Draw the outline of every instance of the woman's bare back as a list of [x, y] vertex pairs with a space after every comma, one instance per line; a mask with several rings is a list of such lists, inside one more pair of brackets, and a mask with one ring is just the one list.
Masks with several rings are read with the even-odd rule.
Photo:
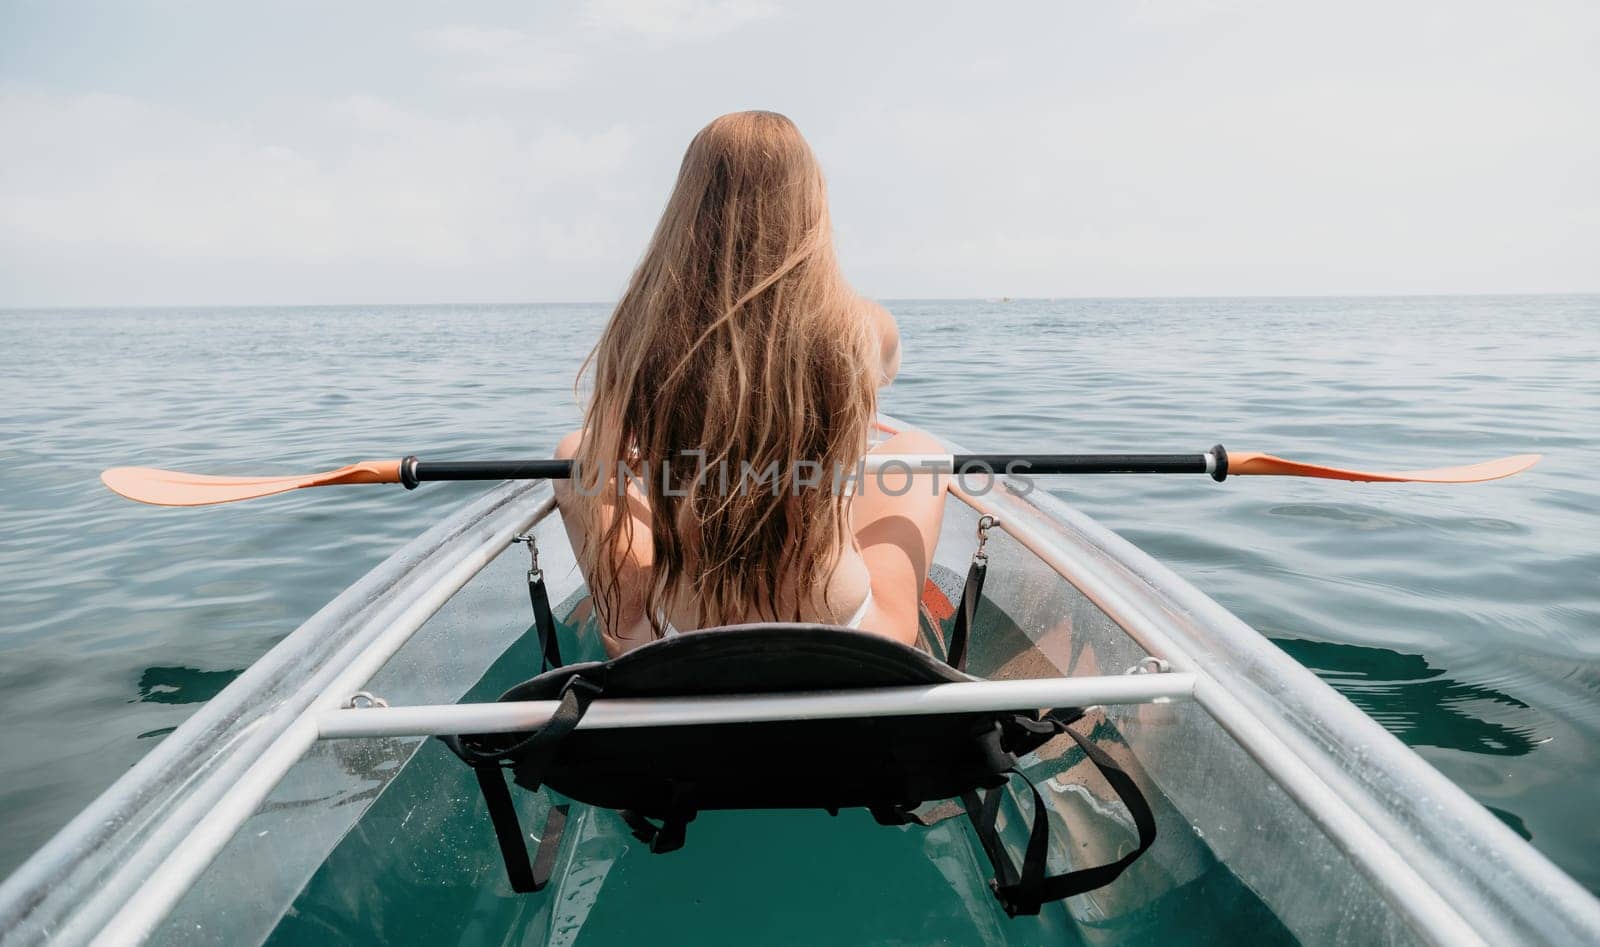
[[[779, 583], [778, 616], [752, 602], [742, 615], [722, 616], [722, 624], [793, 618], [827, 624], [846, 624], [866, 604], [855, 627], [909, 644], [916, 642], [919, 604], [942, 519], [944, 485], [921, 475], [908, 491], [898, 476], [888, 485], [895, 493], [886, 492], [876, 476], [868, 475], [851, 499], [849, 542], [837, 551], [831, 571], [820, 583], [815, 576], [788, 576]], [[656, 633], [643, 604], [652, 569], [652, 541], [648, 500], [636, 486], [629, 485], [626, 509], [633, 521], [630, 542], [617, 575], [619, 602], [601, 630], [608, 653], [614, 656], [655, 639]], [[604, 534], [604, 524], [587, 523], [568, 482], [557, 481], [556, 496], [573, 548], [581, 551]], [[692, 590], [678, 587], [668, 599], [676, 605], [657, 621], [685, 631], [699, 627]], [[874, 448], [874, 452], [905, 454], [936, 452], [943, 449], [933, 437], [914, 431], [898, 434]], [[583, 432], [574, 430], [557, 446], [556, 457], [569, 458], [576, 454]], [[580, 563], [591, 559], [579, 554]]]

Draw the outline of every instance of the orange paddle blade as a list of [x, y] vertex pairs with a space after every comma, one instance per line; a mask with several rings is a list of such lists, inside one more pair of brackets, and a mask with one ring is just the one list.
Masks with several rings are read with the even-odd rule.
[[215, 476], [139, 467], [115, 467], [102, 472], [101, 478], [106, 487], [127, 498], [152, 505], [188, 507], [225, 503], [281, 493], [300, 488], [340, 484], [400, 483], [401, 460], [365, 461], [323, 473], [272, 477]]
[[1227, 476], [1244, 475], [1292, 476], [1352, 481], [1375, 482], [1469, 483], [1505, 478], [1529, 469], [1541, 459], [1542, 455], [1534, 454], [1515, 455], [1471, 465], [1423, 470], [1388, 472], [1370, 472], [1328, 467], [1291, 461], [1267, 454], [1252, 452], [1229, 452], [1227, 460]]

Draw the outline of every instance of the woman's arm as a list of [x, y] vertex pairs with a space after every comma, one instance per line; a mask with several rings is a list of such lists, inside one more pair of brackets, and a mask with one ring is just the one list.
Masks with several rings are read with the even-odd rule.
[[[649, 636], [639, 637], [643, 613], [643, 588], [649, 577], [649, 562], [652, 557], [648, 508], [636, 485], [628, 483], [626, 500], [611, 501], [609, 496], [601, 496], [599, 504], [578, 504], [571, 479], [552, 480], [553, 490], [571, 546], [581, 566], [588, 561], [588, 544], [604, 536], [611, 519], [618, 514], [624, 503], [633, 520], [630, 533], [631, 545], [616, 579], [620, 595], [615, 614], [598, 622], [608, 657], [615, 657], [650, 640]], [[573, 459], [582, 440], [582, 430], [570, 432], [559, 444], [554, 454], [557, 459]], [[593, 593], [593, 578], [585, 567], [584, 580]], [[615, 489], [613, 480], [605, 489]], [[600, 522], [591, 521], [596, 513]]]

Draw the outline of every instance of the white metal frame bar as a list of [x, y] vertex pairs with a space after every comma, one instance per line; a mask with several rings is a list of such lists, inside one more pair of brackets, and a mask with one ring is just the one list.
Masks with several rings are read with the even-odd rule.
[[[1115, 676], [982, 681], [824, 692], [682, 698], [631, 698], [595, 700], [579, 723], [579, 729], [630, 728], [998, 711], [1046, 707], [1165, 702], [1192, 698], [1196, 676], [1178, 673], [1147, 673]], [[322, 712], [316, 721], [321, 739], [518, 732], [544, 725], [560, 704], [556, 700], [342, 709]]]

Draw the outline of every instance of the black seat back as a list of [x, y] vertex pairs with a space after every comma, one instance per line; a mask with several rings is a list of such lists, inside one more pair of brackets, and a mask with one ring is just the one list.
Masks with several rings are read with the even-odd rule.
[[[538, 774], [511, 761], [518, 784], [532, 790], [543, 784], [582, 802], [661, 818], [680, 809], [819, 808], [916, 804], [1002, 783], [1014, 760], [1001, 725], [1016, 714], [993, 712], [608, 729], [578, 729], [567, 735]], [[974, 680], [922, 652], [867, 633], [816, 625], [749, 625], [688, 634], [655, 642], [609, 662], [577, 665], [549, 671], [506, 692], [501, 701], [557, 700], [575, 677], [597, 685], [605, 698], [767, 694], [935, 684]], [[464, 744], [491, 755], [509, 750], [527, 734], [469, 738]]]
[[[1041, 715], [1037, 707], [975, 712], [782, 720], [723, 724], [578, 728], [593, 699], [738, 696], [937, 685], [977, 680], [924, 653], [877, 635], [823, 625], [761, 623], [695, 632], [651, 643], [613, 660], [555, 668], [506, 691], [501, 701], [561, 700], [556, 716], [535, 732], [445, 738], [453, 750], [476, 769], [516, 888], [534, 891], [545, 882], [528, 864], [500, 770], [509, 767], [517, 784], [532, 791], [544, 785], [580, 802], [619, 811], [656, 852], [681, 846], [685, 827], [698, 811], [720, 809], [865, 807], [887, 825], [921, 820], [910, 811], [926, 801], [962, 798], [989, 850], [994, 842], [994, 804], [981, 806], [990, 825], [980, 825], [978, 792], [1003, 786], [1020, 756], [1041, 746], [1082, 714], [1074, 708]], [[996, 861], [997, 876], [1015, 888], [1017, 871]], [[1107, 762], [1097, 749], [1090, 757], [1098, 767]], [[1146, 821], [1137, 816], [1144, 850]], [[1035, 874], [1043, 879], [1043, 848]], [[540, 860], [552, 859], [541, 844]]]

